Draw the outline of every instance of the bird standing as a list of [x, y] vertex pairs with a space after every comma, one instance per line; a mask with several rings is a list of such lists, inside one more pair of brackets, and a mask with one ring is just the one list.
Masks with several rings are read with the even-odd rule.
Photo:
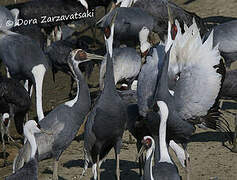
[[100, 174], [99, 169], [102, 162], [105, 157], [113, 147], [114, 148], [116, 157], [116, 176], [118, 180], [120, 179], [119, 160], [120, 148], [121, 146], [123, 133], [125, 129], [125, 123], [127, 119], [126, 108], [116, 90], [114, 79], [113, 60], [112, 61], [113, 52], [113, 48], [112, 46], [113, 42], [114, 30], [115, 15], [110, 26], [106, 27], [105, 32], [105, 40], [107, 52], [107, 60], [105, 77], [104, 84], [104, 88], [101, 93], [95, 105], [89, 115], [86, 123], [85, 130], [84, 140], [85, 156], [85, 162], [84, 169], [82, 174], [83, 176], [87, 168], [89, 162], [93, 163], [92, 169], [95, 180], [96, 180], [98, 176], [98, 180], [100, 179]]
[[37, 145], [35, 137], [36, 132], [37, 133], [45, 133], [40, 127], [34, 120], [28, 120], [24, 126], [24, 135], [27, 140], [30, 144], [30, 152], [31, 150], [30, 156], [30, 160], [21, 168], [11, 175], [6, 178], [5, 180], [38, 180], [38, 161], [36, 157], [37, 151]]
[[[78, 65], [83, 62], [88, 60], [80, 56], [79, 50], [74, 50], [69, 54], [68, 59], [68, 63], [75, 78], [77, 85], [77, 93], [76, 97], [72, 100], [58, 106], [52, 111], [41, 121], [39, 123], [41, 127], [48, 131], [53, 132], [53, 135], [47, 136], [41, 133], [36, 135], [36, 141], [38, 145], [38, 157], [39, 161], [50, 158], [53, 158], [54, 162], [53, 171], [53, 180], [58, 180], [58, 172], [57, 174], [59, 159], [64, 150], [71, 144], [83, 122], [85, 117], [89, 111], [91, 106], [91, 102], [88, 85], [86, 83], [78, 66]], [[29, 162], [29, 152], [28, 143], [26, 142], [23, 147], [19, 152], [14, 162], [13, 168], [14, 170], [18, 169], [23, 166], [24, 162]]]
[[[138, 155], [139, 156], [143, 153], [144, 149], [147, 149], [145, 166], [144, 169], [144, 174], [143, 179], [146, 180], [150, 180], [152, 179], [157, 180], [161, 179], [172, 180], [180, 180], [180, 176], [179, 175], [177, 166], [175, 165], [170, 156], [169, 153], [167, 146], [166, 137], [167, 126], [166, 125], [168, 117], [169, 111], [167, 106], [165, 102], [161, 101], [157, 101], [157, 106], [159, 107], [159, 111], [158, 112], [160, 115], [159, 136], [159, 143], [156, 145], [152, 137], [146, 135], [143, 139], [143, 146], [140, 151]], [[155, 161], [155, 164], [152, 168], [153, 157], [155, 149], [155, 145], [156, 146], [158, 146], [159, 150], [160, 157], [159, 158], [159, 162]]]

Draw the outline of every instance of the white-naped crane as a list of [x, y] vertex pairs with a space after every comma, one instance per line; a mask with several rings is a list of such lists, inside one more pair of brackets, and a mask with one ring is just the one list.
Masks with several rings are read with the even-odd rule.
[[[165, 102], [161, 101], [157, 101], [157, 105], [159, 108], [158, 112], [160, 116], [159, 133], [159, 139], [158, 144], [155, 144], [155, 143], [154, 139], [150, 136], [145, 136], [142, 141], [143, 146], [138, 154], [138, 157], [141, 156], [144, 150], [147, 150], [146, 157], [146, 163], [145, 161], [143, 180], [150, 180], [152, 179], [157, 180], [161, 179], [172, 180], [180, 180], [180, 178], [177, 167], [171, 158], [168, 150], [166, 138], [167, 125], [167, 121], [169, 113], [168, 107], [167, 106]], [[155, 148], [159, 149], [159, 158], [155, 160], [154, 165], [155, 166], [152, 165], [154, 153], [155, 153]], [[154, 147], [157, 146], [159, 147]]]
[[[147, 114], [147, 123], [154, 124], [159, 124], [159, 117], [156, 112], [157, 110], [156, 101], [164, 101], [167, 105], [170, 113], [168, 118], [167, 125], [168, 129], [167, 134], [168, 143], [172, 138], [176, 142], [182, 143], [186, 151], [186, 146], [190, 137], [194, 131], [194, 125], [201, 123], [210, 128], [228, 132], [229, 128], [225, 120], [221, 119], [218, 107], [219, 91], [220, 93], [221, 86], [223, 79], [222, 68], [224, 68], [217, 46], [213, 48], [213, 33], [211, 33], [207, 40], [203, 43], [197, 26], [195, 22], [189, 27], [185, 27], [186, 30], [183, 34], [178, 31], [181, 29], [176, 21], [175, 25], [178, 30], [176, 37], [172, 39], [172, 22], [169, 22], [168, 32], [168, 41], [165, 48], [168, 52], [168, 56], [165, 61], [158, 62], [158, 67], [159, 71], [156, 86], [156, 91], [153, 100], [153, 104]], [[179, 77], [174, 79], [175, 83], [173, 95], [170, 93], [168, 83], [172, 79], [173, 75]], [[187, 177], [189, 180], [189, 163], [187, 160]], [[157, 134], [157, 130], [152, 132]], [[201, 93], [203, 97], [199, 97]], [[209, 88], [206, 88], [207, 84]]]
[[[50, 136], [46, 136], [41, 133], [36, 135], [36, 141], [38, 145], [38, 159], [39, 161], [50, 158], [53, 158], [54, 162], [53, 169], [53, 180], [58, 180], [58, 169], [59, 159], [61, 155], [64, 151], [71, 143], [76, 136], [78, 131], [83, 123], [86, 116], [89, 111], [91, 106], [91, 102], [88, 85], [85, 81], [83, 76], [78, 66], [81, 62], [82, 63], [88, 60], [83, 58], [79, 52], [80, 50], [76, 49], [71, 52], [68, 57], [68, 63], [75, 78], [77, 85], [77, 93], [75, 98], [58, 106], [52, 111], [42, 120], [39, 123], [41, 127], [48, 131], [54, 133]], [[30, 160], [29, 153], [29, 144], [27, 141], [19, 152], [15, 159], [13, 166], [13, 170], [15, 171], [23, 166], [24, 162], [28, 162]]]
[[48, 68], [48, 63], [46, 58], [43, 52], [37, 43], [33, 40], [26, 36], [16, 33], [9, 31], [2, 30], [0, 33], [0, 56], [8, 71], [11, 77], [18, 80], [29, 80], [29, 86], [28, 90], [30, 91], [32, 84], [35, 90], [36, 98], [36, 107], [38, 119], [40, 122], [44, 117], [43, 109], [42, 104], [42, 92], [44, 76]]
[[38, 146], [35, 138], [35, 134], [40, 133], [50, 134], [42, 129], [41, 129], [40, 125], [35, 122], [37, 121], [31, 120], [30, 120], [26, 122], [24, 126], [24, 135], [30, 145], [30, 160], [21, 168], [11, 175], [5, 178], [5, 180], [38, 180], [38, 167], [37, 152]]
[[106, 156], [113, 147], [115, 151], [116, 161], [116, 175], [117, 179], [120, 179], [119, 157], [122, 140], [123, 133], [125, 129], [125, 125], [127, 117], [126, 107], [121, 98], [116, 90], [114, 79], [113, 60], [113, 46], [112, 48], [114, 34], [114, 30], [116, 13], [112, 20], [110, 26], [106, 27], [105, 32], [105, 40], [107, 52], [107, 60], [105, 78], [104, 83], [104, 87], [93, 108], [88, 117], [85, 128], [84, 141], [85, 162], [84, 169], [82, 175], [84, 175], [90, 161], [93, 164], [92, 169], [93, 175], [95, 180], [100, 178], [100, 166]]

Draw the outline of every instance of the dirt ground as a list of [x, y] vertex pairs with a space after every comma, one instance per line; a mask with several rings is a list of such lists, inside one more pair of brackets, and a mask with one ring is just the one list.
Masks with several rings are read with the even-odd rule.
[[[191, 159], [191, 180], [207, 180], [211, 179], [226, 180], [237, 180], [237, 154], [231, 152], [227, 148], [223, 147], [221, 142], [223, 138], [222, 133], [216, 132], [209, 130], [206, 131], [198, 129], [194, 135], [193, 134], [192, 141], [188, 145], [188, 149]], [[202, 17], [215, 16], [237, 17], [237, 0], [188, 0], [172, 0], [182, 7], [197, 14]], [[83, 140], [75, 140], [61, 156], [59, 168], [58, 172], [60, 180], [74, 180], [79, 179], [84, 164], [83, 159]], [[45, 113], [66, 100], [69, 92], [70, 78], [61, 72], [56, 75], [56, 83], [53, 83], [52, 78], [52, 74], [49, 72], [46, 77], [44, 85], [43, 100], [43, 105]], [[125, 140], [129, 140], [127, 131], [124, 135], [123, 149], [121, 151], [120, 161], [121, 179], [128, 180], [132, 180], [139, 179], [138, 168], [138, 164], [135, 160], [135, 156], [137, 152], [135, 144], [127, 144]], [[3, 161], [2, 156], [2, 146], [0, 149], [0, 180], [12, 173], [12, 162], [17, 152], [17, 148], [11, 145], [7, 145], [7, 149], [9, 166], [2, 168]], [[114, 153], [112, 150], [107, 157], [107, 160], [101, 165], [101, 179], [111, 180], [114, 179], [115, 167]], [[52, 179], [52, 160], [45, 160], [39, 163], [39, 180], [47, 180]], [[223, 110], [228, 110], [233, 112], [237, 112], [237, 104], [233, 101], [224, 102]], [[185, 172], [178, 162], [176, 156], [171, 156], [177, 163], [180, 174], [184, 180], [185, 178]], [[233, 131], [234, 125], [234, 117], [226, 113], [224, 113]], [[98, 81], [98, 67], [91, 77], [90, 82], [94, 84]], [[92, 177], [91, 168], [89, 168], [83, 180], [89, 179]], [[11, 129], [11, 134], [15, 139], [20, 137], [16, 134], [13, 125]], [[36, 117], [35, 111], [33, 105], [30, 114], [31, 119]], [[234, 68], [237, 66], [231, 66]]]

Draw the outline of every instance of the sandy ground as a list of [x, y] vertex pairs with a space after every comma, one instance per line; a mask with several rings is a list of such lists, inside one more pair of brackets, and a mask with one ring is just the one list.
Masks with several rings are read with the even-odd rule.
[[[191, 180], [198, 180], [218, 179], [222, 180], [237, 180], [237, 154], [231, 152], [226, 148], [222, 146], [223, 135], [220, 133], [208, 130], [208, 131], [197, 129], [196, 133], [193, 135], [192, 140], [188, 145], [188, 149], [191, 159]], [[185, 0], [176, 0], [178, 1], [173, 1], [182, 7], [197, 14], [202, 17], [215, 16], [222, 16], [237, 17], [237, 0], [231, 0], [226, 1], [222, 0], [192, 0], [187, 5]], [[75, 140], [61, 156], [59, 168], [59, 180], [68, 180], [79, 179], [83, 166], [83, 141]], [[45, 112], [50, 110], [67, 99], [70, 81], [69, 77], [60, 72], [56, 76], [56, 84], [53, 83], [51, 74], [48, 72], [44, 86], [44, 108]], [[121, 153], [121, 159], [120, 163], [121, 175], [121, 179], [128, 180], [139, 179], [138, 168], [137, 162], [135, 162], [136, 148], [135, 144], [128, 144], [124, 141]], [[111, 180], [114, 179], [115, 167], [114, 153], [112, 150], [107, 157], [107, 160], [101, 165], [101, 179]], [[9, 166], [0, 169], [0, 180], [11, 173], [13, 160], [17, 152], [17, 148], [9, 144], [7, 147]], [[39, 163], [39, 180], [47, 180], [52, 178], [52, 160], [46, 160]], [[233, 100], [229, 102], [224, 103], [223, 109], [235, 112], [237, 108], [237, 104], [235, 104]], [[224, 113], [233, 130], [234, 118], [226, 113]], [[181, 176], [185, 180], [185, 172], [178, 162], [177, 164]], [[94, 83], [98, 78], [98, 70], [93, 73], [91, 80]], [[92, 178], [91, 168], [89, 168], [84, 179], [85, 180]], [[14, 138], [20, 137], [15, 132], [13, 125], [10, 132]], [[35, 112], [33, 106], [30, 115], [31, 119], [35, 117]], [[3, 162], [2, 157], [2, 149], [0, 149], [0, 168]], [[127, 131], [124, 135], [124, 140], [128, 140], [128, 134]], [[172, 156], [175, 161], [177, 162], [176, 157]]]

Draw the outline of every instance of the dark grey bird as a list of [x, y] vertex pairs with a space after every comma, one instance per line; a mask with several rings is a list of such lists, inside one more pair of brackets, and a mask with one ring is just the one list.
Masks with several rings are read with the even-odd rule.
[[35, 90], [36, 98], [36, 108], [39, 121], [44, 118], [42, 103], [42, 91], [44, 75], [48, 68], [48, 63], [46, 58], [43, 52], [37, 43], [28, 37], [23, 35], [18, 34], [10, 31], [0, 31], [0, 56], [8, 71], [11, 77], [18, 80], [29, 80], [29, 87], [33, 86]]
[[40, 133], [45, 133], [43, 129], [41, 130], [40, 126], [34, 120], [30, 120], [26, 122], [24, 126], [24, 135], [30, 145], [30, 160], [21, 168], [11, 175], [4, 179], [7, 180], [38, 180], [38, 161], [36, 157], [37, 155], [37, 145], [35, 137], [35, 134]]
[[[144, 173], [143, 180], [148, 180], [152, 179], [157, 180], [161, 179], [170, 180], [179, 180], [181, 179], [179, 175], [177, 166], [175, 164], [171, 158], [168, 150], [166, 138], [167, 125], [166, 125], [168, 117], [169, 111], [167, 105], [162, 101], [157, 101], [157, 105], [159, 109], [158, 113], [160, 114], [159, 135], [159, 142], [157, 145], [151, 136], [145, 136], [143, 139], [143, 146], [140, 151], [138, 155], [139, 157], [143, 152], [143, 150], [147, 150], [146, 156], [146, 160], [144, 169]], [[159, 152], [159, 161], [155, 161], [155, 165], [153, 167], [152, 165], [155, 148], [155, 146], [158, 146]]]
[[174, 3], [167, 0], [122, 0], [122, 2], [125, 1], [131, 1], [127, 3], [124, 3], [133, 7], [141, 8], [142, 9], [153, 17], [155, 23], [153, 29], [154, 32], [158, 33], [158, 34], [160, 38], [163, 42], [166, 40], [168, 29], [168, 20], [169, 22], [167, 6], [169, 6], [171, 11], [174, 18], [178, 20], [181, 24], [182, 30], [184, 26], [184, 23], [188, 25], [189, 26], [192, 24], [193, 18], [195, 19], [202, 35], [207, 32], [207, 28], [202, 19], [194, 13], [193, 12], [189, 12], [180, 7]]
[[[79, 52], [79, 50], [74, 50], [69, 54], [68, 59], [68, 63], [74, 76], [76, 80], [77, 86], [77, 93], [76, 97], [72, 100], [58, 106], [52, 111], [42, 120], [39, 123], [41, 127], [49, 132], [53, 132], [53, 135], [47, 136], [41, 133], [36, 135], [36, 141], [38, 145], [38, 159], [39, 161], [50, 158], [53, 158], [54, 162], [53, 171], [53, 179], [56, 180], [58, 179], [58, 172], [57, 174], [59, 159], [64, 150], [71, 144], [83, 122], [85, 117], [89, 111], [91, 106], [91, 102], [88, 85], [87, 85], [81, 72], [78, 67], [78, 65], [87, 59], [81, 59]], [[24, 162], [29, 162], [29, 153], [28, 142], [26, 142], [23, 147], [19, 152], [14, 162], [13, 169], [16, 170], [23, 166]]]
[[8, 138], [8, 142], [10, 140], [15, 144], [16, 144], [9, 134], [9, 128], [12, 121], [14, 120], [16, 129], [19, 134], [23, 134], [23, 127], [24, 119], [31, 106], [31, 100], [29, 95], [25, 88], [16, 80], [0, 76], [0, 113], [3, 114], [2, 129], [1, 133], [2, 135], [3, 144], [4, 166], [7, 164], [6, 155], [5, 143], [4, 138], [4, 134], [6, 134]]
[[120, 149], [121, 146], [123, 133], [125, 129], [125, 125], [127, 118], [126, 109], [125, 105], [116, 90], [114, 78], [113, 61], [112, 59], [113, 53], [112, 54], [113, 48], [112, 46], [113, 42], [114, 28], [115, 24], [114, 23], [116, 16], [116, 14], [113, 18], [112, 23], [105, 32], [108, 32], [105, 34], [105, 38], [107, 53], [107, 60], [104, 87], [92, 110], [88, 116], [87, 122], [86, 122], [84, 138], [85, 162], [84, 169], [82, 175], [84, 174], [89, 162], [93, 164], [92, 168], [94, 179], [100, 179], [100, 171], [99, 173], [100, 166], [106, 156], [113, 147], [115, 151], [116, 161], [116, 175], [117, 179], [120, 179], [119, 159]]
[[122, 8], [117, 8], [112, 11], [106, 15], [98, 22], [97, 23], [99, 28], [103, 30], [110, 24], [113, 16], [117, 13], [117, 17], [115, 22], [114, 47], [119, 47], [120, 43], [122, 43], [127, 44], [131, 40], [133, 44], [137, 43], [139, 39], [138, 35], [143, 26], [145, 26], [151, 31], [153, 30], [154, 24], [155, 23], [153, 17], [151, 16], [146, 12], [142, 9], [133, 7], [132, 8], [128, 8], [120, 7]]
[[[140, 71], [141, 67], [142, 64], [140, 55], [138, 54], [134, 48], [126, 47], [122, 47], [124, 48], [114, 48], [113, 51], [113, 60], [114, 74], [114, 78], [115, 84], [119, 83], [119, 82], [128, 84], [128, 89], [130, 89], [133, 82], [137, 77]], [[107, 55], [105, 55], [105, 57], [101, 64], [100, 71], [100, 89], [102, 90], [104, 86], [104, 78], [106, 69]]]
[[[215, 45], [219, 44], [219, 49], [221, 53], [221, 55], [225, 60], [227, 66], [230, 67], [231, 63], [237, 60], [237, 47], [236, 49], [237, 43], [237, 20], [233, 20], [222, 24], [216, 25], [218, 26], [213, 27], [213, 46], [217, 46]], [[212, 31], [210, 30], [209, 32], [205, 34], [204, 39], [205, 41], [209, 35]]]

